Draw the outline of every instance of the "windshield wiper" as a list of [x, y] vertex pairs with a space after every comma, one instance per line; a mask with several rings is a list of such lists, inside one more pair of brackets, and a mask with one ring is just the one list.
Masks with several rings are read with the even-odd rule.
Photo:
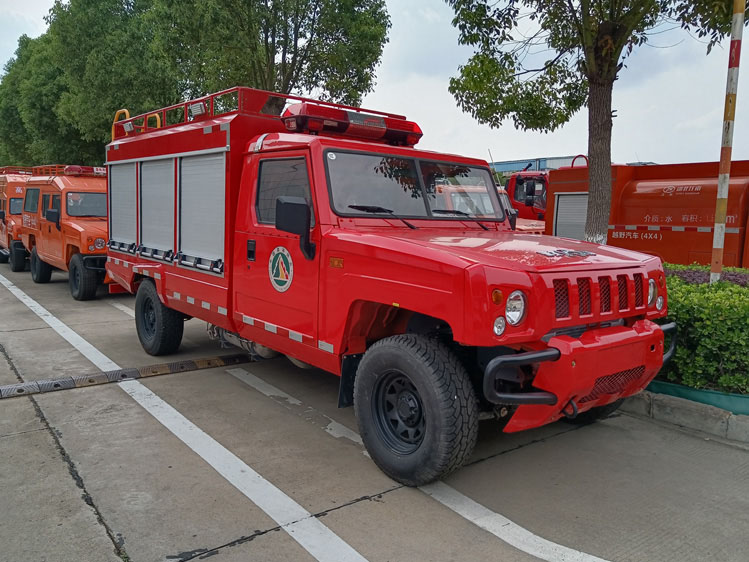
[[348, 205], [349, 208], [356, 210], [374, 214], [387, 214], [392, 216], [392, 217], [401, 221], [407, 226], [411, 229], [417, 229], [417, 227], [407, 221], [403, 218], [395, 214], [393, 210], [385, 208], [380, 206], [368, 205]]
[[458, 210], [442, 209], [432, 209], [432, 213], [441, 214], [455, 214], [469, 219], [476, 222], [482, 229], [487, 230], [491, 230], [483, 224], [479, 219], [463, 211]]

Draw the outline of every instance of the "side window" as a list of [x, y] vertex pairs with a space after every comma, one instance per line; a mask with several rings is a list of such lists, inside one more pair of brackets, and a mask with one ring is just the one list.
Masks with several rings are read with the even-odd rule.
[[46, 212], [48, 208], [49, 210], [49, 204], [51, 196], [50, 194], [43, 194], [42, 199], [42, 206], [41, 211], [42, 217], [46, 217]]
[[[261, 161], [260, 165], [256, 206], [259, 222], [266, 224], [275, 224], [276, 200], [281, 196], [290, 196], [303, 197], [312, 208], [312, 202], [306, 160], [302, 158], [295, 158], [291, 159], [270, 159]], [[314, 213], [311, 220], [314, 227]]]
[[58, 193], [58, 195], [53, 195], [52, 198], [51, 205], [51, 209], [54, 209], [60, 211], [61, 207], [61, 197]]
[[0, 200], [0, 211], [4, 211], [5, 209], [5, 201], [1, 199]]
[[37, 211], [39, 198], [39, 189], [27, 189], [25, 196], [23, 212], [35, 213]]

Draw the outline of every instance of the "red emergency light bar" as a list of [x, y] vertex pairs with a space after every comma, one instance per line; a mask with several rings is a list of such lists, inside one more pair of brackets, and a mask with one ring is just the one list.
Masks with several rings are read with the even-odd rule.
[[35, 166], [32, 170], [34, 175], [39, 176], [57, 176], [61, 175], [76, 176], [82, 176], [105, 177], [107, 172], [105, 167], [98, 167], [74, 165], [46, 165], [42, 166]]
[[413, 147], [418, 143], [423, 134], [417, 123], [403, 119], [372, 114], [351, 110], [318, 105], [314, 103], [303, 102], [291, 105], [286, 109], [281, 117], [288, 131], [315, 134], [320, 133], [352, 138], [371, 140], [381, 140], [393, 145]]

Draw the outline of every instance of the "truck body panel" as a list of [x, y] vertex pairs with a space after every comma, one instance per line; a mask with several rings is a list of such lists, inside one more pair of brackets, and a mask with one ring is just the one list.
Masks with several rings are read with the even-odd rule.
[[22, 209], [26, 183], [31, 174], [31, 168], [7, 167], [0, 169], [0, 211], [5, 212], [5, 219], [0, 221], [0, 253], [7, 255], [13, 241], [21, 240], [20, 228], [22, 221]]

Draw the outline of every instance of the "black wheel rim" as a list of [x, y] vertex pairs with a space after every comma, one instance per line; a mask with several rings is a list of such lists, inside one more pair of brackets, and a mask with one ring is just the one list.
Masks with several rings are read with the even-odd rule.
[[404, 374], [398, 371], [393, 371], [385, 374], [378, 380], [373, 397], [373, 415], [378, 432], [385, 443], [390, 449], [399, 454], [409, 454], [418, 449], [423, 439], [425, 430], [425, 417], [422, 401], [418, 391], [409, 378]]
[[78, 292], [80, 284], [80, 277], [81, 273], [79, 268], [74, 265], [71, 272], [71, 276], [73, 288], [74, 292]]
[[154, 337], [156, 330], [156, 313], [153, 301], [149, 297], [143, 301], [143, 323], [142, 323], [144, 335], [150, 340]]

